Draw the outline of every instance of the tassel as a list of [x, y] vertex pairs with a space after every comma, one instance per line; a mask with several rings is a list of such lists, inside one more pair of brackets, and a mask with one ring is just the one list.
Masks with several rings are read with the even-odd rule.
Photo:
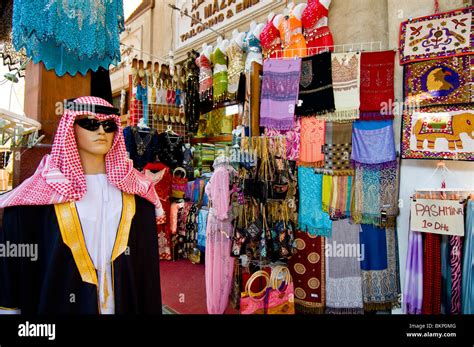
[[325, 308], [323, 307], [317, 307], [309, 306], [306, 304], [302, 302], [297, 302], [296, 298], [295, 300], [295, 312], [298, 314], [324, 314]]
[[336, 308], [328, 307], [325, 312], [327, 314], [343, 315], [348, 314], [346, 315], [364, 314], [364, 309], [362, 308]]

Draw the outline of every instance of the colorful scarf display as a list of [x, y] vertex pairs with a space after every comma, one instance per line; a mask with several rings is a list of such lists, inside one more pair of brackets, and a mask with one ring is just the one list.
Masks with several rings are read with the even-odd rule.
[[356, 223], [365, 224], [372, 224], [378, 226], [384, 226], [393, 227], [398, 213], [398, 162], [396, 161], [372, 165], [362, 164], [355, 162], [355, 170], [354, 183], [355, 187], [351, 215], [352, 220]]
[[297, 230], [295, 233], [295, 242], [297, 250], [296, 254], [291, 257], [288, 263], [288, 267], [292, 276], [294, 285], [295, 309], [297, 313], [320, 314], [324, 313], [326, 293], [325, 258], [325, 238], [313, 235]]
[[409, 233], [408, 249], [406, 265], [404, 296], [404, 312], [407, 314], [422, 314], [423, 292], [423, 240], [421, 232], [411, 231]]
[[307, 166], [320, 167], [324, 165], [324, 158], [323, 147], [325, 139], [325, 128], [326, 124], [324, 120], [313, 117], [302, 117], [301, 121], [300, 150], [298, 164], [300, 165]]
[[356, 121], [353, 123], [352, 142], [352, 148], [351, 159], [359, 163], [368, 164], [377, 164], [391, 162], [396, 159], [396, 154], [394, 137], [393, 122], [392, 120], [387, 120], [385, 121], [374, 122], [368, 121]]
[[353, 176], [332, 176], [331, 193], [329, 208], [329, 214], [331, 219], [334, 220], [347, 218], [351, 216], [351, 205], [354, 192]]
[[318, 235], [328, 237], [331, 233], [332, 223], [328, 214], [323, 212], [322, 207], [322, 186], [323, 174], [316, 174], [312, 168], [304, 167], [298, 167], [299, 206], [298, 219], [299, 229], [314, 235]]
[[329, 207], [331, 199], [332, 181], [332, 176], [323, 174], [322, 183], [322, 211], [326, 213], [330, 212], [329, 211]]
[[[65, 109], [57, 129], [51, 153], [44, 156], [34, 174], [13, 190], [2, 195], [0, 199], [0, 208], [22, 205], [46, 205], [80, 200], [86, 192], [86, 182], [76, 143], [74, 131], [74, 124], [76, 117], [93, 113], [90, 109], [96, 109], [99, 113], [99, 108], [114, 108], [111, 104], [99, 97], [80, 97], [71, 102], [82, 111]], [[155, 206], [157, 217], [162, 217], [164, 213], [152, 180], [133, 168], [133, 161], [128, 159], [120, 119], [116, 114], [94, 113], [97, 120], [114, 119], [118, 127], [111, 147], [105, 158], [106, 173], [108, 181], [123, 192], [138, 195], [152, 202]]]
[[334, 53], [331, 55], [332, 73], [332, 78], [335, 106], [335, 112], [326, 114], [325, 117], [327, 121], [337, 121], [359, 119], [360, 95], [360, 53]]
[[472, 29], [473, 23], [473, 16], [474, 6], [462, 9], [421, 17], [415, 18], [401, 23], [400, 30], [400, 64], [410, 63], [422, 60], [439, 59], [437, 58], [468, 54], [472, 54], [473, 50], [474, 33]]
[[361, 224], [360, 243], [364, 248], [364, 258], [361, 262], [362, 286], [363, 292], [364, 308], [366, 311], [389, 310], [398, 307], [400, 303], [400, 281], [398, 259], [398, 250], [397, 237], [395, 228], [389, 228], [385, 229], [376, 227], [372, 225]]
[[463, 264], [462, 273], [462, 314], [474, 314], [474, 200], [469, 200], [467, 205], [464, 244]]
[[260, 127], [269, 127], [280, 130], [290, 130], [293, 126], [293, 120], [295, 113], [295, 105], [298, 99], [299, 85], [301, 66], [301, 58], [292, 60], [270, 59], [265, 61], [263, 65], [263, 73], [260, 108]]
[[408, 105], [419, 106], [427, 106], [445, 104], [452, 104], [469, 103], [473, 101], [472, 82], [474, 76], [471, 76], [471, 56], [460, 56], [434, 60], [424, 61], [405, 65], [404, 70], [405, 101]]
[[316, 172], [321, 172], [330, 175], [353, 175], [354, 171], [353, 166], [350, 160], [352, 149], [352, 122], [340, 123], [326, 122], [324, 153], [324, 168], [316, 169]]
[[335, 112], [334, 96], [332, 82], [331, 52], [324, 52], [324, 53], [302, 58], [301, 69], [301, 76], [299, 90], [299, 100], [303, 103], [295, 109], [298, 116], [308, 116], [323, 115], [329, 112]]
[[394, 101], [394, 65], [395, 51], [385, 51], [381, 52], [361, 52], [360, 93], [360, 119], [365, 120], [370, 120], [393, 119], [393, 114], [392, 110]]
[[[365, 255], [360, 247], [359, 240], [359, 234], [360, 226], [355, 224], [350, 224], [347, 219], [334, 222], [331, 237], [327, 239], [326, 246], [326, 313], [333, 314], [363, 314], [362, 280], [361, 275], [360, 259]], [[348, 254], [338, 254], [340, 249], [347, 251]]]

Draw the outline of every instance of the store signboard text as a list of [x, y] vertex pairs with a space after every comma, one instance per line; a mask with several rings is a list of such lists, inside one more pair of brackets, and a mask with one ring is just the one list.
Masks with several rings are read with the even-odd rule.
[[266, 0], [188, 0], [182, 8], [184, 13], [191, 16], [193, 19], [183, 15], [179, 15], [180, 23], [178, 27], [179, 33], [179, 44], [182, 45], [195, 38], [205, 31], [209, 27], [217, 27], [219, 24], [228, 23], [243, 15], [243, 13], [262, 2]]
[[464, 205], [457, 200], [444, 200], [422, 199], [417, 199], [411, 202], [411, 230], [416, 231], [433, 233], [447, 235], [464, 236]]

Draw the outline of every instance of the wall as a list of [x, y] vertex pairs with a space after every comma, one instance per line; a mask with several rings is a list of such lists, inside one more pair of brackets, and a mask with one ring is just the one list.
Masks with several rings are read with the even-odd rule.
[[[432, 14], [434, 10], [434, 0], [333, 0], [330, 9], [329, 22], [334, 38], [335, 44], [342, 44], [381, 41], [381, 49], [396, 49], [398, 45], [399, 24], [408, 18]], [[407, 248], [409, 211], [410, 197], [416, 188], [421, 186], [436, 188], [440, 186], [441, 179], [440, 175], [432, 175], [438, 162], [429, 160], [403, 160], [401, 166], [400, 198], [402, 205], [398, 219], [398, 229], [401, 281], [403, 289]], [[474, 188], [474, 163], [446, 161], [446, 165], [451, 173], [446, 179], [447, 187], [467, 187]], [[154, 51], [158, 51], [160, 46], [166, 47], [161, 50], [165, 55], [171, 44], [169, 36], [169, 28], [172, 28], [166, 9], [161, 9], [165, 15], [158, 15], [154, 11]], [[402, 100], [402, 86], [403, 68], [396, 62], [395, 79], [395, 96], [397, 101]], [[463, 7], [463, 0], [439, 0], [441, 12]], [[241, 31], [247, 30], [251, 20], [262, 22], [266, 21], [267, 14], [262, 14], [257, 17], [251, 17], [237, 25], [237, 29]], [[397, 116], [394, 123], [397, 149], [400, 144], [401, 117]], [[285, 5], [284, 0], [275, 10], [276, 14], [282, 11]], [[231, 30], [225, 33], [227, 38], [231, 36]], [[200, 51], [200, 44], [193, 48]], [[214, 43], [217, 37], [207, 43]], [[401, 310], [395, 310], [394, 313], [401, 313]], [[294, 3], [306, 2], [301, 0]]]

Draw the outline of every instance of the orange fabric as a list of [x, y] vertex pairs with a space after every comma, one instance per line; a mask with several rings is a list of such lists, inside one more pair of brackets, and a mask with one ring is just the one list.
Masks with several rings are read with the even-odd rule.
[[280, 34], [284, 51], [283, 52], [283, 56], [287, 58], [296, 57], [303, 57], [307, 55], [306, 42], [304, 37], [302, 33], [302, 22], [292, 15], [287, 19], [283, 18], [278, 27]]

